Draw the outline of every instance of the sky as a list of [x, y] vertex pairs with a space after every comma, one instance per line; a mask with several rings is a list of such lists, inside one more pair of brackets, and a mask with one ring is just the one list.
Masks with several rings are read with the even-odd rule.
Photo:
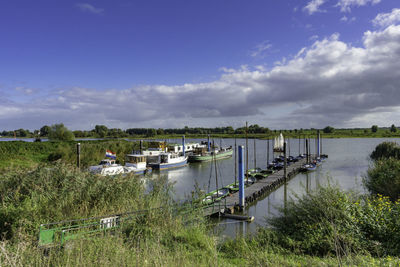
[[167, 0], [114, 1], [106, 0], [34, 0], [0, 0], [0, 130], [38, 129], [44, 125], [63, 123], [71, 130], [91, 130], [96, 125], [105, 125], [110, 128], [164, 128], [232, 126], [237, 129], [247, 122], [272, 129], [321, 128], [328, 126], [343, 128], [400, 125], [400, 0]]

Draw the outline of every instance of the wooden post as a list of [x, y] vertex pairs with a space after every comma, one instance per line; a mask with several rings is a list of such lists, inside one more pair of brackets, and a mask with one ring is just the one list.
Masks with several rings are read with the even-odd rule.
[[284, 179], [286, 183], [287, 175], [287, 164], [286, 151], [286, 147], [287, 145], [285, 141], [284, 144]]
[[80, 143], [77, 143], [77, 167], [79, 170], [80, 166]]

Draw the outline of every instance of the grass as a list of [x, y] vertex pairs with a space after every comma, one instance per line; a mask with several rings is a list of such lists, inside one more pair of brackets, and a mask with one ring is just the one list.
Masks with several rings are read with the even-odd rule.
[[[319, 266], [399, 266], [400, 238], [398, 234], [400, 227], [400, 202], [381, 195], [373, 196], [362, 196], [349, 192], [345, 192], [334, 186], [320, 187], [308, 194], [288, 202], [285, 210], [281, 210], [281, 215], [270, 220], [271, 228], [260, 228], [256, 234], [222, 241], [218, 236], [210, 235], [209, 222], [198, 212], [178, 213], [172, 208], [158, 210], [153, 208], [175, 205], [170, 194], [172, 188], [164, 176], [150, 181], [152, 191], [148, 191], [138, 177], [132, 176], [103, 177], [80, 171], [66, 161], [75, 143], [67, 143], [66, 156], [51, 164], [37, 163], [35, 167], [17, 168], [5, 168], [0, 175], [0, 231], [2, 235], [0, 242], [0, 266], [107, 266], [117, 264], [123, 266]], [[68, 242], [64, 246], [45, 251], [37, 247], [38, 228], [41, 223], [118, 213], [148, 208], [146, 215], [130, 221], [114, 232], [92, 236]], [[61, 143], [50, 143], [34, 146], [34, 150], [22, 144], [11, 144], [10, 150], [13, 154], [38, 155], [49, 147], [57, 151]], [[94, 150], [107, 146], [114, 145], [113, 149], [128, 149], [125, 142], [111, 144], [106, 141], [87, 146]]]

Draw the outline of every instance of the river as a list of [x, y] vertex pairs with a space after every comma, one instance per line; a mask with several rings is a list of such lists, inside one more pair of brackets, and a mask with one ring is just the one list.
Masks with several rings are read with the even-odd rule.
[[[328, 159], [315, 171], [307, 174], [299, 174], [289, 181], [287, 185], [283, 185], [273, 192], [248, 207], [244, 213], [256, 219], [251, 223], [245, 223], [227, 219], [221, 220], [215, 229], [220, 235], [232, 236], [242, 233], [255, 232], [258, 226], [263, 226], [267, 224], [266, 219], [279, 213], [278, 208], [283, 205], [285, 199], [295, 198], [296, 195], [301, 195], [315, 188], [318, 184], [323, 185], [328, 183], [335, 184], [346, 190], [351, 190], [361, 193], [365, 192], [362, 181], [362, 177], [366, 172], [370, 163], [369, 156], [376, 146], [384, 141], [391, 141], [400, 142], [399, 138], [342, 138], [338, 139], [322, 139], [322, 153], [330, 155]], [[158, 175], [166, 175], [169, 181], [174, 183], [175, 199], [183, 199], [189, 196], [196, 186], [205, 191], [215, 190], [215, 172], [212, 162], [206, 163], [191, 163], [186, 167], [162, 172]], [[234, 157], [217, 161], [218, 179], [218, 185], [225, 185], [234, 182], [235, 169]], [[265, 168], [267, 160], [267, 140], [256, 140], [256, 161], [257, 167]], [[300, 146], [300, 152], [304, 154], [304, 140], [296, 139], [290, 139], [288, 147], [291, 155], [298, 155]], [[249, 169], [254, 167], [254, 139], [248, 140]], [[218, 139], [214, 141], [219, 145], [221, 141], [223, 146], [234, 146], [235, 139]], [[315, 142], [311, 139], [311, 153], [315, 153]], [[245, 145], [245, 139], [237, 139], [237, 145]], [[200, 142], [200, 139], [187, 139], [186, 142]], [[272, 159], [272, 142], [270, 142], [270, 162]], [[167, 140], [171, 142], [182, 142], [179, 140]]]

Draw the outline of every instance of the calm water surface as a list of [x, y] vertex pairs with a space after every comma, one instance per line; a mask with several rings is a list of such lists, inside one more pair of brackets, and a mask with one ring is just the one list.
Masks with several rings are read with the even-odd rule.
[[[330, 155], [328, 159], [315, 171], [307, 174], [299, 174], [287, 183], [265, 197], [249, 206], [244, 213], [256, 218], [252, 223], [245, 223], [227, 219], [221, 220], [219, 225], [216, 229], [222, 235], [233, 236], [240, 233], [255, 232], [258, 226], [266, 226], [266, 218], [278, 214], [278, 207], [282, 206], [285, 199], [295, 198], [296, 195], [301, 195], [314, 188], [319, 184], [323, 185], [329, 183], [338, 185], [344, 189], [363, 193], [365, 190], [362, 184], [362, 177], [367, 171], [369, 164], [368, 156], [378, 144], [384, 141], [393, 141], [400, 142], [398, 138], [343, 138], [339, 139], [322, 139], [322, 153]], [[175, 199], [183, 199], [190, 196], [196, 185], [205, 191], [215, 190], [216, 186], [214, 163], [193, 163], [183, 168], [162, 172], [161, 175], [166, 175], [169, 181], [174, 183]], [[254, 157], [254, 140], [248, 140], [249, 168], [254, 168], [254, 158], [256, 158], [256, 167], [266, 168], [267, 159], [267, 140], [256, 140], [256, 157]], [[234, 182], [235, 172], [234, 155], [231, 159], [217, 160], [218, 182], [219, 187]], [[304, 152], [304, 141], [296, 139], [289, 139], [289, 149], [291, 155], [297, 155]], [[234, 139], [222, 139], [222, 146], [234, 145]], [[315, 142], [311, 139], [311, 153], [315, 153]], [[245, 139], [237, 139], [237, 145], [245, 145]], [[270, 142], [270, 155], [268, 160], [272, 161], [272, 142]], [[198, 142], [203, 141], [198, 139], [187, 139], [187, 142]], [[169, 142], [180, 142], [180, 140], [169, 140]], [[219, 138], [215, 143], [220, 144]]]

